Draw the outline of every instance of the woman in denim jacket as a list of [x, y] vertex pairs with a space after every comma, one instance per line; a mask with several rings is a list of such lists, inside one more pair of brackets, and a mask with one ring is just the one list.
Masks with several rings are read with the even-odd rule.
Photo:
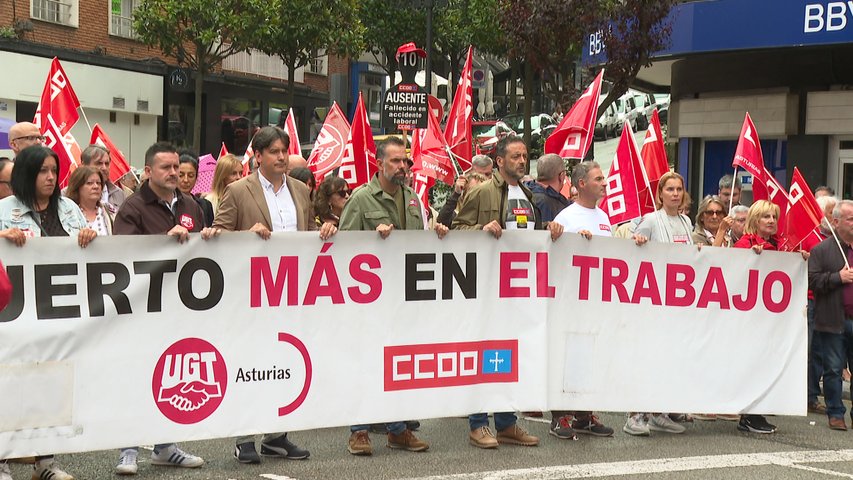
[[0, 231], [11, 241], [21, 247], [28, 237], [59, 236], [76, 236], [80, 247], [86, 247], [97, 235], [92, 229], [88, 228], [86, 220], [79, 207], [71, 200], [61, 196], [58, 181], [61, 174], [57, 155], [49, 148], [38, 145], [29, 147], [20, 152], [16, 158], [11, 177], [11, 187], [14, 194], [0, 201]]

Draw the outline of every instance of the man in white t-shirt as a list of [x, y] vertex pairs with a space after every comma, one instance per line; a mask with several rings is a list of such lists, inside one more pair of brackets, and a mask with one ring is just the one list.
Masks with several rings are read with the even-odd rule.
[[[578, 196], [574, 203], [561, 211], [552, 222], [563, 226], [565, 232], [578, 233], [589, 240], [594, 236], [612, 237], [612, 229], [608, 215], [597, 206], [606, 194], [606, 181], [599, 165], [592, 161], [578, 163], [572, 170], [572, 185], [577, 188]], [[561, 439], [576, 439], [576, 433], [590, 434], [596, 436], [612, 436], [615, 430], [602, 424], [593, 412], [579, 411], [552, 411], [552, 419], [549, 433]], [[638, 246], [646, 242], [645, 237], [635, 235], [634, 239]]]
[[[541, 229], [542, 225], [537, 210], [532, 201], [532, 194], [520, 181], [525, 174], [528, 155], [526, 145], [520, 137], [509, 136], [500, 140], [496, 147], [496, 162], [498, 168], [490, 180], [467, 192], [459, 211], [452, 223], [452, 228], [460, 230], [484, 230], [499, 239], [504, 229], [519, 229], [528, 230]], [[540, 440], [518, 426], [515, 414], [511, 412], [494, 412], [494, 418], [497, 437], [489, 427], [489, 422], [486, 412], [469, 415], [469, 443], [479, 448], [497, 448], [500, 443], [527, 446], [537, 446]], [[552, 221], [548, 226], [552, 240], [556, 240], [563, 232], [563, 226]]]

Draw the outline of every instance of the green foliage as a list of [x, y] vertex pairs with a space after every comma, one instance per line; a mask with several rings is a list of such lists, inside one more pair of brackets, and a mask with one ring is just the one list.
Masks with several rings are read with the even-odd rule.
[[449, 58], [454, 84], [462, 62], [469, 46], [473, 45], [477, 52], [503, 55], [506, 50], [498, 21], [498, 0], [449, 0], [447, 7], [441, 9], [437, 9], [434, 26], [435, 34], [435, 44], [438, 48], [437, 54]]
[[394, 56], [398, 47], [404, 43], [413, 42], [423, 47], [425, 36], [425, 25], [426, 21], [424, 12], [414, 8], [412, 2], [408, 0], [359, 0], [358, 13], [361, 23], [365, 27], [364, 40], [366, 49], [375, 55], [387, 73], [392, 77], [398, 68]]
[[260, 31], [255, 40], [257, 47], [266, 53], [279, 56], [290, 67], [297, 68], [305, 66], [318, 56], [318, 51], [324, 49], [329, 53], [344, 56], [357, 56], [364, 47], [363, 39], [365, 31], [357, 15], [357, 0], [273, 0], [267, 9], [276, 13], [268, 28]]
[[214, 2], [207, 0], [144, 0], [134, 11], [134, 28], [141, 42], [156, 47], [179, 62], [204, 74], [230, 55], [248, 49], [254, 32], [267, 28], [270, 12], [266, 3], [259, 0], [218, 0]]
[[11, 39], [18, 37], [13, 27], [9, 26], [2, 26], [4, 27], [0, 27], [0, 38], [4, 38]]

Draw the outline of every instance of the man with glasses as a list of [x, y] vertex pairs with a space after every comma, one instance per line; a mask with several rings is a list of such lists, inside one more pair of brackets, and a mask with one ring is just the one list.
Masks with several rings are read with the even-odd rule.
[[557, 214], [572, 203], [560, 193], [566, 174], [565, 162], [558, 154], [545, 154], [537, 160], [537, 181], [527, 184], [533, 195], [533, 203], [539, 208], [541, 216], [541, 223], [546, 224], [554, 220]]
[[44, 143], [45, 138], [40, 132], [37, 126], [30, 122], [21, 122], [15, 124], [10, 128], [8, 136], [11, 149], [17, 155], [24, 149], [33, 145], [39, 145]]
[[[268, 126], [259, 130], [252, 141], [255, 162], [258, 168], [254, 173], [229, 185], [220, 201], [213, 227], [229, 231], [252, 231], [265, 240], [269, 239], [273, 232], [317, 230], [313, 206], [309, 198], [309, 189], [305, 184], [286, 175], [289, 161], [288, 150], [290, 139], [286, 132], [277, 127]], [[295, 460], [308, 458], [310, 453], [289, 441], [286, 433], [269, 433], [262, 438], [260, 455]], [[241, 463], [254, 464], [260, 463], [260, 458], [256, 450], [253, 435], [236, 438], [235, 458]], [[332, 236], [337, 230], [334, 225], [327, 223], [320, 229], [320, 237], [325, 240]]]

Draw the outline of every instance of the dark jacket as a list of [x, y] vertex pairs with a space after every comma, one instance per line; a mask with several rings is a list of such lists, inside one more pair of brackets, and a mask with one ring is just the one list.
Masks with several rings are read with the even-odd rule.
[[[814, 314], [816, 331], [839, 334], [843, 333], [845, 316], [843, 301], [843, 293], [844, 287], [839, 273], [845, 266], [845, 259], [838, 247], [835, 238], [831, 237], [821, 242], [811, 250], [808, 265], [808, 284], [814, 295], [815, 309]], [[850, 254], [850, 246], [842, 244], [846, 256]]]
[[169, 206], [154, 193], [147, 180], [140, 186], [139, 191], [127, 199], [120, 208], [113, 223], [113, 235], [122, 235], [167, 234], [175, 225], [181, 225], [191, 232], [200, 232], [205, 226], [204, 214], [194, 198], [176, 190], [177, 196], [174, 214]]
[[534, 181], [527, 184], [533, 196], [533, 203], [539, 210], [541, 214], [540, 222], [547, 223], [553, 221], [557, 214], [572, 203], [569, 199], [565, 198], [562, 194], [551, 187], [540, 184], [539, 182]]
[[[479, 185], [467, 193], [458, 213], [452, 224], [452, 229], [467, 230], [480, 230], [492, 221], [498, 221], [501, 227], [506, 228], [508, 185], [502, 177], [499, 171], [495, 171], [491, 180]], [[524, 194], [533, 205], [535, 220], [535, 229], [542, 229], [541, 214], [532, 199], [532, 194], [523, 183], [518, 183]]]
[[197, 195], [193, 195], [193, 197], [198, 204], [204, 214], [205, 224], [206, 227], [212, 227], [214, 220], [214, 213], [212, 203], [208, 200]]
[[460, 199], [461, 195], [454, 190], [446, 199], [445, 203], [437, 215], [437, 222], [450, 228], [454, 219], [456, 216], [456, 208]]

